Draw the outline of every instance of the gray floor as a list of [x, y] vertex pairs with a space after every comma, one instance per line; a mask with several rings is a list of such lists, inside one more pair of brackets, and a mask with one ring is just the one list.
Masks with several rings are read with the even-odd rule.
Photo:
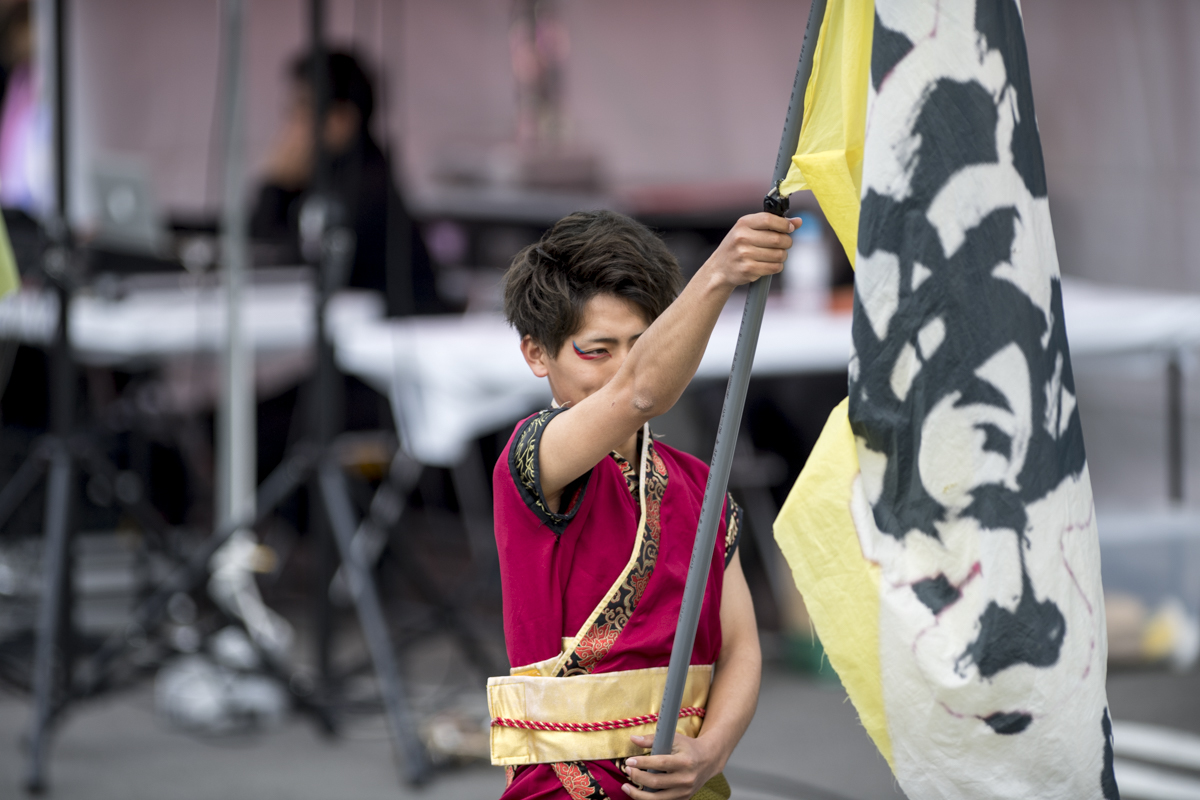
[[[278, 730], [252, 736], [204, 739], [174, 731], [155, 715], [150, 687], [144, 687], [82, 707], [63, 726], [53, 749], [51, 796], [60, 800], [276, 800], [309, 800], [419, 797], [428, 800], [494, 798], [501, 793], [504, 778], [499, 770], [480, 765], [441, 773], [427, 789], [417, 792], [399, 785], [380, 717], [359, 717], [338, 740], [324, 740], [305, 719], [294, 717]], [[811, 800], [881, 800], [901, 797], [886, 765], [857, 722], [854, 712], [838, 684], [768, 669], [757, 715], [727, 771], [737, 797], [749, 800], [790, 797]], [[1167, 724], [1200, 733], [1200, 671], [1179, 675], [1164, 672], [1120, 673], [1109, 676], [1110, 701], [1115, 718]], [[23, 698], [0, 694], [0, 798], [20, 798], [21, 738], [29, 712]]]

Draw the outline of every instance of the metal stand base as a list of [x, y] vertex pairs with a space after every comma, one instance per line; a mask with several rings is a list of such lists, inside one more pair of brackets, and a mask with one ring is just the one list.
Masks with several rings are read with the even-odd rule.
[[339, 551], [351, 594], [380, 686], [395, 754], [406, 769], [409, 781], [415, 784], [423, 783], [429, 776], [431, 765], [424, 747], [417, 735], [415, 723], [409, 710], [388, 633], [387, 626], [373, 579], [369, 560], [361, 547], [354, 547], [355, 531], [358, 526], [345, 483], [345, 477], [338, 466], [327, 459], [318, 466], [318, 481], [321, 499], [327, 513], [335, 542]]
[[61, 685], [57, 655], [65, 633], [60, 626], [66, 601], [71, 485], [74, 474], [72, 458], [60, 441], [56, 443], [49, 461], [49, 474], [46, 501], [44, 553], [42, 564], [43, 588], [38, 615], [33, 677], [33, 715], [29, 740], [29, 750], [25, 786], [28, 791], [38, 794], [44, 790], [47, 743], [55, 701], [55, 690]]
[[[210, 559], [236, 530], [253, 528], [268, 517], [285, 499], [306, 484], [311, 484], [329, 527], [348, 592], [363, 630], [373, 669], [379, 682], [395, 756], [406, 782], [417, 785], [429, 780], [433, 767], [419, 738], [394, 653], [372, 569], [368, 531], [377, 531], [385, 537], [399, 521], [401, 506], [397, 505], [395, 495], [403, 496], [411, 486], [395, 484], [394, 472], [377, 491], [390, 501], [373, 503], [368, 518], [359, 521], [351, 501], [345, 477], [333, 453], [302, 444], [259, 485], [254, 515], [225, 524], [135, 608], [128, 630], [149, 631], [159, 622], [173, 594], [192, 591], [206, 582]], [[441, 625], [453, 635], [466, 656], [486, 674], [493, 674], [493, 667], [484, 647], [462, 618], [456, 606], [440, 595], [434, 582], [417, 563], [401, 558], [402, 575], [426, 601], [435, 607]], [[68, 695], [59, 703], [49, 702], [49, 723], [66, 700], [87, 696], [98, 690], [129, 643], [125, 632], [112, 635], [92, 656], [82, 662]], [[296, 700], [305, 710], [315, 713], [328, 733], [336, 729], [325, 695], [315, 698], [296, 694]], [[278, 677], [290, 683], [287, 665], [270, 664]], [[322, 582], [318, 601], [328, 608], [328, 583]], [[47, 549], [55, 538], [48, 535]]]
[[[121, 474], [83, 438], [52, 435], [40, 440], [34, 451], [0, 492], [0, 523], [1, 527], [46, 473], [47, 484], [42, 571], [42, 592], [36, 621], [34, 662], [32, 676], [33, 712], [30, 729], [28, 761], [24, 784], [28, 791], [38, 793], [45, 789], [48, 741], [55, 717], [65, 702], [71, 687], [70, 663], [66, 658], [71, 625], [69, 552], [72, 534], [71, 521], [74, 498], [73, 491], [77, 467], [90, 476], [113, 480]], [[139, 487], [115, 493], [123, 509], [138, 520], [148, 532], [166, 543], [167, 523], [142, 495]]]

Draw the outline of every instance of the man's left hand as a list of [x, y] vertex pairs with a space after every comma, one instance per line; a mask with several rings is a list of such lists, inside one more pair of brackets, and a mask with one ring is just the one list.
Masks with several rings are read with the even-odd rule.
[[[633, 783], [622, 786], [627, 795], [637, 800], [686, 800], [698, 792], [706, 782], [720, 771], [719, 754], [700, 740], [676, 732], [671, 755], [649, 755], [632, 757], [626, 760], [626, 774]], [[651, 748], [655, 736], [631, 736], [632, 741], [640, 747]], [[633, 784], [656, 791], [651, 792], [636, 788]]]

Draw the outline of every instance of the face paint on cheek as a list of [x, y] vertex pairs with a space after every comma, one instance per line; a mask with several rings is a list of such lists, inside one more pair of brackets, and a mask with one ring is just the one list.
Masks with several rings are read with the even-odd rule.
[[576, 343], [572, 340], [572, 346], [577, 356], [584, 360], [594, 360], [606, 357], [609, 353], [589, 353], [580, 349]]

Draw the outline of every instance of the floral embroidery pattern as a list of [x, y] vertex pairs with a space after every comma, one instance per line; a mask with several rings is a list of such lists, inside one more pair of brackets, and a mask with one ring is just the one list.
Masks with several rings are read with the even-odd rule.
[[601, 659], [610, 651], [618, 636], [620, 631], [608, 622], [600, 625], [593, 625], [577, 645], [575, 652], [580, 673], [590, 673]]
[[[652, 442], [648, 446], [647, 473], [645, 477], [646, 518], [644, 536], [634, 565], [615, 592], [581, 638], [560, 672], [560, 676], [587, 674], [608, 654], [620, 633], [628, 622], [645, 591], [657, 560], [661, 532], [660, 523], [661, 504], [667, 484], [667, 470]], [[622, 469], [629, 483], [629, 472], [623, 464]]]
[[607, 795], [589, 772], [583, 762], [555, 762], [550, 765], [570, 797], [574, 800], [604, 800]]
[[506, 779], [506, 789], [511, 786], [515, 778], [515, 766], [509, 765], [504, 767]]

